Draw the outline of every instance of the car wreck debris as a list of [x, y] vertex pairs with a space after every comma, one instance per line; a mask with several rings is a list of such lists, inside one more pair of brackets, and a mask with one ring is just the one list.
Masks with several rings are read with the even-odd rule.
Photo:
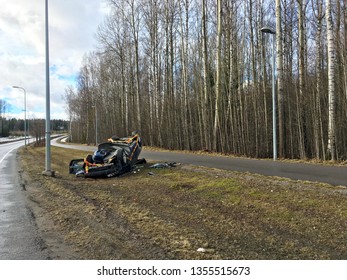
[[108, 142], [100, 144], [93, 155], [87, 155], [87, 157], [83, 159], [72, 159], [69, 165], [69, 173], [74, 174], [79, 177], [91, 178], [104, 177], [111, 177], [118, 176], [133, 170], [137, 163], [146, 163], [145, 159], [137, 159], [142, 149], [142, 144], [140, 136], [138, 133], [133, 133], [131, 136], [120, 138], [114, 136], [108, 139]]
[[175, 166], [179, 165], [178, 163], [174, 162], [168, 162], [170, 163], [164, 162], [166, 163], [156, 163], [150, 166], [149, 168], [159, 169], [166, 168], [177, 167]]

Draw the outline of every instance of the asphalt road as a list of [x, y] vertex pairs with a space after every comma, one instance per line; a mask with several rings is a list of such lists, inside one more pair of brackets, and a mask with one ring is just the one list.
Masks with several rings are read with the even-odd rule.
[[[139, 156], [151, 161], [173, 162], [179, 162], [185, 164], [189, 164], [214, 168], [243, 172], [247, 172], [269, 176], [275, 176], [293, 179], [327, 183], [336, 186], [347, 186], [347, 166], [331, 166], [303, 163], [292, 163], [280, 161], [250, 159], [242, 158], [235, 158], [220, 156], [201, 155], [190, 153], [186, 153], [166, 151], [149, 151], [143, 150]], [[56, 140], [52, 140], [52, 145], [68, 148], [83, 150], [89, 152], [93, 152], [96, 148], [93, 146], [59, 144]]]
[[16, 161], [16, 152], [18, 148], [24, 145], [23, 141], [4, 144], [0, 144], [0, 260], [16, 260], [39, 259], [37, 260], [47, 259], [48, 257], [45, 251], [45, 246], [38, 232], [33, 215], [26, 203], [25, 190], [25, 185], [20, 184]]

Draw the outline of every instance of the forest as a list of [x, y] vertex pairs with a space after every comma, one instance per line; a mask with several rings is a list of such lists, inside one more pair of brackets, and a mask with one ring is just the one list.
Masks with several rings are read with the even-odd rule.
[[[257, 158], [273, 158], [273, 144], [277, 149], [279, 158], [343, 161], [347, 159], [347, 0], [123, 0], [105, 0], [111, 11], [97, 30], [98, 46], [84, 57], [75, 87], [66, 87], [65, 96], [70, 122], [70, 134], [73, 142], [92, 143], [104, 140], [113, 135], [126, 136], [134, 130], [140, 130], [146, 145], [183, 150], [201, 150]], [[272, 103], [273, 76], [274, 80], [275, 104]], [[271, 29], [271, 33], [261, 32], [264, 27]], [[272, 138], [276, 130], [276, 143]]]

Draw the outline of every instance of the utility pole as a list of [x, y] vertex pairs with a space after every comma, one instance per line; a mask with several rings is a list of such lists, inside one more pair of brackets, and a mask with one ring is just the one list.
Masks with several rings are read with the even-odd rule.
[[51, 145], [50, 112], [50, 84], [49, 61], [49, 35], [48, 12], [48, 0], [45, 0], [45, 39], [46, 61], [46, 117], [45, 126], [46, 134], [45, 132], [46, 149], [45, 166], [45, 170], [41, 173], [44, 175], [50, 176], [54, 176], [54, 171], [51, 170]]

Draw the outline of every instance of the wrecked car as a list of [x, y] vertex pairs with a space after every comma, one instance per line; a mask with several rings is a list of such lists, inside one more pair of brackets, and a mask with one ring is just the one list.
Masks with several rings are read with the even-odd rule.
[[70, 161], [69, 168], [69, 173], [78, 176], [89, 178], [106, 177], [112, 177], [121, 175], [132, 170], [139, 161], [143, 163], [146, 160], [138, 158], [142, 148], [141, 139], [139, 133], [135, 132], [130, 136], [122, 138], [114, 136], [108, 139], [108, 142], [102, 143], [98, 145], [98, 148], [93, 155], [87, 155], [87, 157], [83, 159], [74, 159]]

